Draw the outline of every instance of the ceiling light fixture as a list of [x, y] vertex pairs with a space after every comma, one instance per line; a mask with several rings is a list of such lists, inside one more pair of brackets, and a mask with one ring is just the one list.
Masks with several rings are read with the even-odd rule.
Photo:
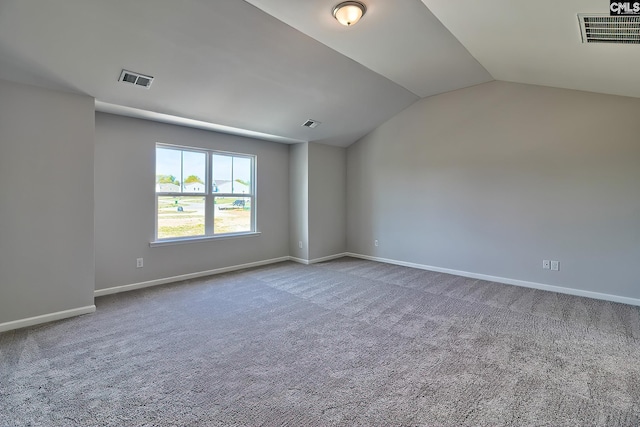
[[351, 26], [357, 23], [360, 19], [366, 12], [366, 6], [362, 3], [355, 1], [345, 1], [335, 6], [332, 13], [336, 20], [341, 24], [345, 26]]

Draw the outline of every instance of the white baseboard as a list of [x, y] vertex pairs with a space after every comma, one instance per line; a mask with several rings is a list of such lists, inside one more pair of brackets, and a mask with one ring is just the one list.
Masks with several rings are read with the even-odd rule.
[[96, 311], [96, 306], [94, 305], [87, 306], [51, 313], [3, 323], [0, 323], [0, 332], [3, 332], [49, 322], [63, 319], [80, 315], [92, 313]]
[[213, 275], [249, 268], [292, 260], [288, 255], [283, 257], [243, 264], [187, 274], [170, 277], [137, 283], [94, 290], [94, 297], [97, 297], [112, 294], [159, 285], [186, 280]]
[[[307, 265], [331, 260], [347, 256], [357, 258], [408, 267], [494, 282], [591, 298], [627, 304], [636, 306], [640, 306], [640, 299], [626, 297], [540, 283], [487, 275], [426, 265], [354, 253], [347, 252], [309, 260], [288, 256], [216, 269], [126, 285], [97, 290], [93, 291], [95, 297], [185, 280], [219, 274], [286, 261], [292, 261]], [[0, 323], [0, 332], [12, 330], [95, 312], [97, 306], [92, 305], [8, 322]]]
[[354, 253], [346, 253], [343, 255], [357, 258], [420, 269], [425, 270], [461, 276], [476, 279], [542, 290], [609, 301], [627, 304], [636, 306], [640, 306], [640, 299], [626, 297], [566, 287], [545, 284], [482, 274], [444, 268], [390, 259], [383, 258]]
[[118, 293], [154, 286], [175, 282], [224, 273], [243, 269], [261, 266], [286, 261], [291, 261], [307, 265], [339, 258], [346, 256], [346, 253], [341, 253], [315, 259], [311, 260], [306, 260], [290, 256], [286, 256], [272, 259], [232, 266], [216, 269], [175, 276], [148, 281], [95, 290], [94, 297], [96, 297]]
[[340, 254], [336, 254], [318, 258], [309, 261], [309, 264], [313, 264], [332, 260], [340, 258], [347, 256], [347, 253], [338, 253]]
[[323, 257], [317, 258], [311, 260], [307, 260], [295, 257], [290, 256], [289, 259], [294, 262], [300, 263], [305, 265], [309, 265], [313, 264], [327, 261], [344, 257], [349, 255], [346, 253], [338, 253], [340, 254], [335, 254]]

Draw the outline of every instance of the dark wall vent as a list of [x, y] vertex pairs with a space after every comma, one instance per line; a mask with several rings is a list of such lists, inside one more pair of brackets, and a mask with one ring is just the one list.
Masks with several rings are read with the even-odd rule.
[[144, 75], [123, 69], [120, 76], [119, 81], [131, 84], [149, 89], [152, 82], [154, 78], [150, 76]]
[[318, 126], [318, 125], [322, 123], [315, 120], [310, 119], [306, 121], [301, 125], [304, 127], [314, 128]]
[[583, 43], [603, 43], [626, 44], [640, 44], [640, 16], [610, 16], [606, 14], [577, 14], [580, 24], [582, 39]]

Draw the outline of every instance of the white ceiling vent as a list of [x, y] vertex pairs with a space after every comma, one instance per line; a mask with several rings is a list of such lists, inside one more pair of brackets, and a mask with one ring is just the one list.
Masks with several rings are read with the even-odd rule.
[[303, 127], [315, 128], [322, 123], [315, 120], [309, 119], [302, 124]]
[[583, 43], [604, 43], [627, 44], [640, 44], [640, 16], [610, 16], [606, 14], [578, 14], [580, 25]]
[[129, 71], [123, 69], [120, 76], [119, 81], [143, 87], [149, 89], [152, 82], [154, 78], [152, 77]]

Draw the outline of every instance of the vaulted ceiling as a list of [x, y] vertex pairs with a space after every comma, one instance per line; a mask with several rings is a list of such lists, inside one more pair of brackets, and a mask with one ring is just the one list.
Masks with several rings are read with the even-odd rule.
[[[530, 2], [507, 0], [363, 0], [369, 10], [356, 27], [341, 27], [330, 14], [338, 0], [61, 0], [56, 2], [36, 0], [0, 0], [0, 78], [94, 96], [98, 110], [237, 133], [282, 142], [316, 141], [346, 147], [422, 97], [471, 86], [496, 79], [640, 97], [640, 85], [636, 84], [640, 69], [640, 46], [582, 44], [576, 13], [608, 13], [608, 2], [601, 0], [538, 0]], [[149, 90], [117, 82], [122, 68], [156, 77]], [[322, 122], [315, 130], [300, 126], [309, 118]]]

